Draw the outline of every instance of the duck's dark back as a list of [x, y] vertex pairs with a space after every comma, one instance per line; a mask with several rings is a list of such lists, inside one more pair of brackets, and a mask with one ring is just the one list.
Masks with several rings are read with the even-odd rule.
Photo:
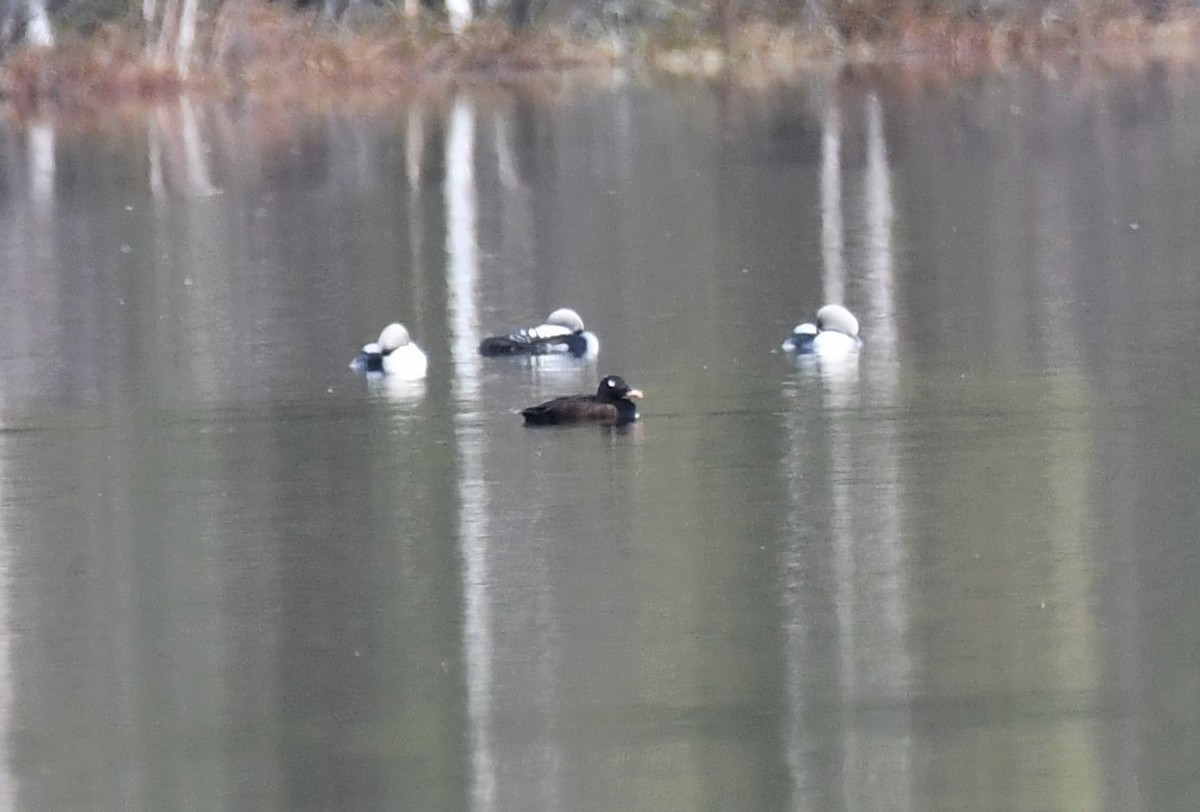
[[613, 424], [633, 421], [637, 416], [636, 406], [631, 401], [622, 399], [615, 402], [603, 402], [593, 395], [580, 395], [559, 397], [536, 406], [525, 408], [521, 413], [528, 424], [549, 425], [579, 423], [583, 422]]

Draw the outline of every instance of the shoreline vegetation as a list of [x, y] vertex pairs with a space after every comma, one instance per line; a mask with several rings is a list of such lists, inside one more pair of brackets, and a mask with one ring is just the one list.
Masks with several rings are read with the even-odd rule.
[[444, 13], [412, 4], [356, 6], [335, 19], [318, 11], [262, 0], [229, 1], [196, 14], [189, 31], [181, 25], [178, 1], [166, 0], [163, 17], [175, 11], [171, 24], [125, 13], [124, 19], [103, 20], [23, 39], [0, 53], [0, 102], [23, 112], [102, 109], [116, 104], [159, 101], [183, 93], [295, 103], [327, 104], [357, 94], [398, 95], [429, 84], [510, 82], [585, 70], [635, 69], [653, 75], [764, 84], [845, 70], [967, 76], [1019, 67], [1062, 68], [1077, 66], [1133, 69], [1161, 63], [1192, 65], [1200, 54], [1200, 7], [1161, 0], [1086, 3], [996, 2], [986, 14], [973, 5], [887, 0], [811, 0], [786, 20], [775, 6], [737, 7], [734, 0], [716, 0], [715, 5], [659, 6], [663, 13], [602, 20], [570, 17], [521, 25], [487, 15], [454, 25]]

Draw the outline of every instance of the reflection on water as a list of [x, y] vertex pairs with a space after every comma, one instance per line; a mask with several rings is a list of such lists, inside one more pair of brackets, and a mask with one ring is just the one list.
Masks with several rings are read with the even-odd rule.
[[[1196, 674], [1194, 509], [1197, 367], [1194, 201], [1200, 193], [1199, 85], [1164, 72], [1051, 82], [1015, 75], [949, 88], [821, 83], [763, 93], [618, 86], [523, 94], [496, 88], [416, 100], [400, 111], [277, 117], [237, 106], [168, 105], [118, 129], [8, 128], [0, 228], [7, 341], [0, 356], [0, 694], [5, 756], [0, 795], [16, 808], [809, 809], [1154, 809], [1195, 807]], [[611, 372], [646, 389], [642, 423], [620, 430], [528, 431], [517, 411], [554, 395], [588, 391]], [[580, 309], [603, 343], [597, 360], [480, 358], [479, 338], [566, 305]], [[842, 301], [860, 316], [865, 343], [855, 364], [836, 366], [782, 356], [779, 338], [826, 301]], [[400, 319], [431, 357], [425, 382], [367, 381], [344, 368], [364, 334]]]
[[449, 322], [453, 325], [453, 355], [456, 397], [459, 407], [456, 435], [462, 470], [459, 477], [460, 529], [464, 606], [464, 666], [467, 685], [468, 735], [472, 753], [470, 777], [472, 808], [494, 809], [496, 792], [491, 723], [493, 702], [491, 694], [493, 639], [488, 550], [488, 503], [481, 450], [485, 442], [478, 423], [480, 358], [476, 349], [479, 331], [476, 280], [478, 273], [478, 204], [474, 182], [475, 110], [468, 98], [457, 98], [450, 116], [446, 148], [446, 247], [450, 300]]
[[[11, 558], [12, 543], [8, 533], [8, 523], [0, 521], [0, 599], [0, 729], [6, 733], [13, 729], [11, 718], [14, 700], [14, 683], [12, 675], [11, 649], [13, 634], [9, 618], [10, 594], [9, 585], [12, 579]], [[16, 781], [11, 766], [13, 762], [10, 736], [6, 734], [0, 748], [0, 806], [9, 809], [16, 809]], [[10, 478], [6, 463], [9, 458], [4, 449], [5, 437], [0, 433], [0, 505], [11, 504], [8, 485]]]
[[[365, 382], [367, 391], [377, 396], [391, 400], [397, 403], [415, 404], [422, 400], [426, 391], [426, 384], [424, 380], [406, 380], [398, 376], [370, 376], [365, 378]], [[408, 416], [406, 413], [399, 416]]]
[[[865, 96], [867, 159], [860, 172], [847, 173], [847, 179], [861, 182], [861, 194], [843, 196], [841, 171], [831, 173], [823, 160], [821, 217], [825, 300], [843, 301], [847, 250], [861, 248], [866, 260], [861, 281], [870, 316], [864, 327], [870, 342], [861, 354], [799, 359], [799, 376], [784, 388], [791, 402], [783, 413], [789, 444], [783, 472], [793, 499], [779, 565], [789, 696], [788, 763], [792, 780], [791, 807], [910, 808], [914, 805], [914, 740], [911, 706], [914, 690], [909, 640], [910, 575], [900, 519], [900, 467], [894, 422], [871, 417], [897, 408], [896, 375], [897, 338], [892, 305], [892, 199], [879, 98], [873, 93]], [[839, 157], [840, 113], [826, 117], [822, 158]], [[837, 644], [824, 673], [812, 668], [824, 655], [825, 634], [812, 632], [825, 621], [834, 624]], [[843, 208], [861, 207], [863, 226], [847, 241]], [[834, 676], [835, 696], [825, 698], [818, 672]], [[824, 548], [826, 568], [813, 570], [814, 543]], [[825, 720], [831, 714], [839, 723], [831, 741]], [[860, 378], [860, 363], [868, 366], [866, 378]], [[825, 593], [815, 604], [811, 595]]]

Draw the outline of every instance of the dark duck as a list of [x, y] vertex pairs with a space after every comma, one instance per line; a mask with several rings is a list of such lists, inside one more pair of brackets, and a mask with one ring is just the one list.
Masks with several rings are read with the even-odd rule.
[[598, 353], [599, 341], [595, 334], [585, 330], [582, 318], [571, 308], [561, 308], [550, 313], [545, 322], [537, 326], [519, 329], [506, 335], [486, 337], [480, 344], [479, 351], [483, 356], [520, 356], [554, 354], [565, 354], [580, 358], [593, 356]]
[[583, 394], [557, 397], [538, 405], [529, 407], [521, 411], [526, 423], [532, 425], [560, 425], [586, 423], [606, 425], [618, 425], [630, 423], [638, 419], [639, 415], [634, 399], [644, 397], [642, 392], [629, 386], [621, 376], [611, 375], [602, 379], [595, 394]]

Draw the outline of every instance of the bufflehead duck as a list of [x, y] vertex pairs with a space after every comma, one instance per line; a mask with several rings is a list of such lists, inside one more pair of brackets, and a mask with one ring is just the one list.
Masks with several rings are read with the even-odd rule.
[[520, 411], [527, 424], [548, 425], [583, 423], [594, 423], [610, 425], [626, 424], [637, 420], [639, 416], [636, 404], [630, 398], [643, 398], [641, 390], [631, 388], [620, 376], [610, 375], [602, 379], [595, 394], [584, 394], [558, 397], [536, 406], [529, 407]]
[[783, 343], [782, 349], [800, 354], [811, 354], [822, 355], [846, 353], [858, 350], [862, 342], [859, 336], [859, 323], [855, 316], [846, 308], [840, 305], [828, 304], [818, 310], [815, 324], [808, 322], [798, 325], [791, 336]]
[[354, 370], [371, 374], [386, 375], [413, 380], [424, 378], [427, 370], [427, 358], [421, 349], [411, 339], [408, 331], [401, 323], [391, 323], [384, 328], [376, 342], [366, 344], [350, 365]]
[[818, 332], [817, 326], [811, 322], [804, 322], [795, 327], [792, 334], [782, 345], [782, 349], [800, 354], [809, 354], [813, 352], [813, 344]]
[[583, 321], [576, 311], [569, 308], [561, 308], [550, 313], [543, 324], [533, 327], [519, 329], [507, 335], [486, 337], [480, 344], [479, 351], [483, 356], [501, 356], [559, 354], [568, 354], [579, 358], [597, 355], [599, 348], [599, 340], [595, 334], [585, 330]]

